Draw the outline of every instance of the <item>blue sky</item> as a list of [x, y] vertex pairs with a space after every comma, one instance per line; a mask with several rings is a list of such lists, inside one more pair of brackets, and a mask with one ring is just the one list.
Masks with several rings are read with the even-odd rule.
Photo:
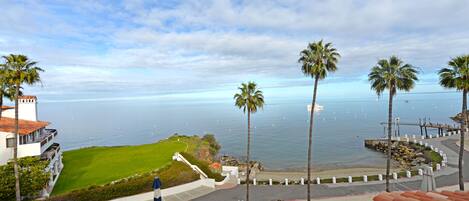
[[22, 53], [37, 61], [45, 70], [42, 86], [28, 87], [26, 92], [53, 99], [77, 99], [115, 97], [141, 97], [165, 94], [186, 94], [190, 96], [230, 97], [240, 82], [254, 80], [273, 97], [284, 96], [310, 96], [311, 81], [302, 75], [297, 61], [299, 52], [310, 42], [322, 39], [333, 43], [342, 55], [337, 72], [321, 84], [324, 96], [337, 97], [348, 94], [357, 96], [372, 95], [366, 82], [366, 75], [377, 60], [395, 54], [407, 62], [419, 67], [422, 72], [422, 80], [417, 87], [416, 91], [442, 91], [437, 85], [436, 71], [445, 65], [451, 57], [469, 53], [469, 28], [468, 19], [469, 5], [465, 0], [407, 1], [393, 1], [389, 0], [375, 1], [259, 1], [255, 0], [245, 1], [192, 1], [14, 1], [0, 0], [2, 15], [0, 19], [0, 54]]

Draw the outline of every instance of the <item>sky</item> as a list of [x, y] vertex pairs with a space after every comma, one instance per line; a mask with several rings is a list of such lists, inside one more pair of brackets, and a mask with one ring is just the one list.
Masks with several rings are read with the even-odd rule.
[[169, 96], [224, 98], [231, 97], [239, 83], [247, 81], [256, 81], [269, 97], [302, 96], [311, 96], [312, 80], [303, 75], [297, 62], [299, 53], [310, 42], [321, 40], [332, 42], [341, 55], [337, 72], [321, 82], [320, 94], [331, 97], [373, 95], [366, 80], [369, 69], [381, 58], [397, 55], [407, 63], [419, 67], [421, 80], [415, 89], [420, 92], [443, 91], [438, 85], [437, 70], [445, 66], [451, 57], [469, 53], [469, 3], [464, 0], [436, 0], [432, 1], [414, 0], [370, 0], [332, 1], [318, 0], [293, 1], [225, 0], [146, 1], [142, 0], [105, 1], [17, 1], [0, 0], [0, 54], [25, 54], [46, 70], [42, 75], [42, 84], [25, 88], [26, 93], [34, 94], [49, 100], [59, 100]]

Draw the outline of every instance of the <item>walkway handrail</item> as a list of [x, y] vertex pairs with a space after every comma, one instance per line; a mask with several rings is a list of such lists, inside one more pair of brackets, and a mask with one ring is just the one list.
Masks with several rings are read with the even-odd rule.
[[206, 174], [197, 166], [192, 164], [182, 155], [178, 152], [176, 152], [174, 157], [175, 157], [174, 159], [178, 160], [176, 161], [181, 161], [186, 164], [190, 167], [200, 175], [204, 178], [208, 178], [207, 174]]

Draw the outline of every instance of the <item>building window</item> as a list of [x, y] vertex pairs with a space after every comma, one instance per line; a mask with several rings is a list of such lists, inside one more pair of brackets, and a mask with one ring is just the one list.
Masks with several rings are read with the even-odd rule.
[[6, 141], [6, 147], [9, 148], [13, 148], [15, 144], [15, 138], [7, 138]]

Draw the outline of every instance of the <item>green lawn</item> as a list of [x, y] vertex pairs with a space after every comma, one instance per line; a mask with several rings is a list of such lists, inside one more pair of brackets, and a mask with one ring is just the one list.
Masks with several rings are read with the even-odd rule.
[[133, 146], [107, 147], [94, 147], [81, 149], [77, 150], [67, 151], [63, 153], [63, 162], [65, 167], [54, 189], [53, 194], [55, 195], [94, 185], [103, 185], [119, 179], [131, 176], [135, 174], [148, 172], [163, 167], [171, 162], [172, 156], [175, 152], [180, 152], [187, 151], [188, 146], [185, 139], [178, 140], [178, 137], [172, 137], [172, 138], [152, 144]]

